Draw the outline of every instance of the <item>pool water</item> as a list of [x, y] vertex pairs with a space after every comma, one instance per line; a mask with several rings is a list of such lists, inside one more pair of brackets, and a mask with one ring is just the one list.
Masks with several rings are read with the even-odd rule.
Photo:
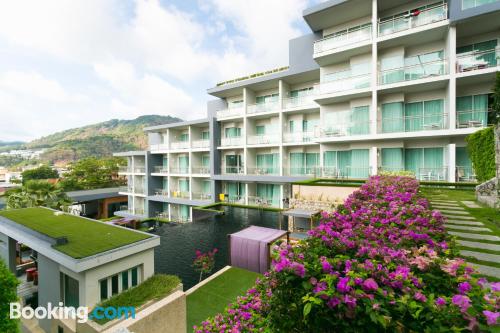
[[[223, 206], [219, 209], [226, 211], [224, 215], [215, 216], [202, 221], [182, 224], [171, 223], [161, 224], [152, 233], [161, 236], [161, 245], [155, 249], [155, 269], [156, 273], [172, 274], [180, 277], [186, 290], [199, 282], [199, 273], [194, 271], [193, 264], [196, 249], [206, 253], [214, 248], [218, 249], [215, 266], [213, 273], [224, 267], [229, 263], [228, 244], [228, 234], [234, 233], [252, 225], [279, 229], [280, 223], [280, 214], [276, 212]], [[281, 228], [287, 229], [285, 221]]]

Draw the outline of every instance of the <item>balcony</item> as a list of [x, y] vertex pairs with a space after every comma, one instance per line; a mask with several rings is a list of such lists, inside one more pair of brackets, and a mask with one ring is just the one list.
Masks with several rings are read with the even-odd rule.
[[321, 167], [317, 166], [313, 166], [309, 167], [294, 167], [284, 168], [284, 174], [288, 176], [294, 176], [311, 177], [315, 178], [320, 177], [321, 173]]
[[128, 166], [120, 166], [118, 172], [120, 174], [132, 173], [132, 168]]
[[210, 200], [212, 199], [212, 195], [209, 193], [194, 192], [193, 194], [192, 192], [192, 199], [197, 200]]
[[141, 166], [135, 167], [133, 168], [129, 166], [122, 166], [120, 167], [119, 168], [119, 173], [122, 173], [141, 174], [145, 173], [145, 167]]
[[410, 132], [425, 131], [436, 130], [440, 130], [448, 128], [448, 114], [430, 114], [432, 115], [412, 116], [407, 116], [391, 118], [385, 118], [380, 121], [379, 133], [389, 133]]
[[286, 109], [297, 109], [304, 108], [317, 107], [317, 105], [314, 101], [314, 95], [316, 94], [316, 90], [314, 90], [311, 94], [303, 96], [299, 96], [286, 98], [283, 99], [283, 108]]
[[166, 189], [155, 189], [154, 192], [155, 195], [158, 196], [168, 197], [169, 195], [169, 191]]
[[209, 148], [210, 145], [210, 141], [208, 140], [194, 140], [192, 143], [192, 148], [196, 149]]
[[164, 143], [160, 144], [158, 144], [150, 145], [150, 150], [153, 151], [162, 151], [169, 150], [169, 148], [168, 144]]
[[366, 135], [370, 134], [370, 121], [355, 121], [357, 122], [352, 122], [330, 126], [325, 127], [321, 129], [321, 138], [324, 139], [339, 137], [359, 135]]
[[283, 142], [286, 143], [302, 143], [313, 142], [315, 138], [315, 133], [311, 131], [309, 132], [302, 132], [284, 133], [283, 138]]
[[369, 73], [351, 76], [351, 71], [349, 70], [347, 71], [332, 73], [325, 75], [320, 85], [320, 94], [336, 93], [341, 92], [352, 90], [362, 89], [369, 88], [371, 84], [371, 74]]
[[221, 146], [224, 147], [242, 146], [243, 144], [243, 137], [239, 136], [241, 137], [222, 138], [221, 141]]
[[248, 205], [257, 206], [272, 206], [272, 200], [270, 199], [260, 197], [256, 196], [248, 196], [247, 201], [248, 199]]
[[466, 111], [457, 111], [457, 115], [456, 126], [458, 128], [463, 128], [486, 127], [488, 124], [488, 114], [493, 110], [470, 110]]
[[435, 77], [441, 76], [447, 74], [447, 61], [444, 59], [441, 60], [433, 61], [411, 65], [409, 65], [398, 68], [391, 69], [380, 71], [379, 76], [379, 84], [383, 85], [395, 83]]
[[461, 0], [462, 2], [462, 10], [464, 10], [474, 8], [487, 4], [493, 3], [498, 1], [500, 0]]
[[221, 170], [222, 172], [222, 174], [244, 174], [244, 167], [242, 166], [222, 166]]
[[230, 108], [222, 110], [216, 112], [216, 115], [217, 119], [231, 118], [234, 117], [242, 117], [244, 114], [244, 108], [241, 104], [241, 106], [237, 108]]
[[371, 24], [366, 26], [362, 27], [356, 30], [350, 30], [346, 32], [339, 34], [331, 35], [319, 40], [314, 43], [314, 56], [317, 56], [321, 53], [333, 50], [350, 45], [364, 41], [371, 40], [372, 32], [372, 28]]
[[247, 110], [247, 114], [251, 114], [262, 113], [270, 112], [279, 111], [279, 101], [277, 100], [275, 101], [270, 101], [263, 103], [248, 105]]
[[483, 51], [475, 51], [457, 54], [457, 72], [466, 72], [484, 69], [494, 67], [500, 66], [500, 47], [495, 49]]
[[145, 215], [145, 212], [143, 208], [135, 208], [137, 209], [128, 208], [128, 206], [120, 206], [120, 211], [117, 213], [122, 213], [130, 215], [137, 215], [141, 216]]
[[423, 181], [447, 181], [448, 179], [448, 167], [444, 166], [446, 167], [430, 168], [419, 168], [418, 174], [416, 175], [418, 180]]
[[378, 26], [378, 36], [385, 36], [423, 26], [433, 23], [445, 20], [448, 18], [448, 11], [447, 4], [439, 4], [439, 5], [425, 9], [421, 11], [416, 10], [403, 16], [395, 17], [383, 21], [379, 21]]
[[145, 191], [143, 187], [124, 186], [119, 188], [119, 192], [122, 193], [132, 194], [145, 195]]
[[365, 179], [369, 177], [372, 173], [371, 167], [362, 167], [348, 166], [341, 168], [327, 166], [321, 168], [321, 177], [327, 178], [344, 179]]
[[170, 148], [173, 150], [185, 149], [189, 149], [190, 148], [190, 144], [189, 141], [180, 141], [176, 142], [171, 142], [170, 144]]
[[164, 166], [155, 166], [154, 169], [153, 173], [159, 174], [163, 174], [167, 175], [169, 172], [168, 167]]
[[280, 169], [276, 167], [252, 167], [247, 169], [248, 173], [248, 174], [255, 175], [268, 175], [279, 176], [280, 174]]
[[171, 214], [170, 219], [171, 222], [184, 223], [192, 222], [191, 218], [186, 216], [183, 216], [175, 214]]
[[210, 175], [210, 167], [205, 166], [199, 166], [195, 167], [192, 167], [192, 172], [193, 174], [197, 174]]
[[171, 174], [189, 174], [189, 167], [172, 167], [168, 169]]
[[247, 139], [247, 144], [250, 145], [255, 145], [272, 144], [276, 144], [280, 142], [280, 138], [279, 134], [271, 134], [267, 135], [258, 135], [248, 136]]
[[474, 171], [472, 167], [468, 167], [458, 166], [456, 168], [456, 181], [461, 182], [477, 182], [477, 179]]
[[190, 193], [189, 191], [185, 191], [171, 190], [170, 193], [170, 198], [176, 198], [189, 199], [190, 197]]

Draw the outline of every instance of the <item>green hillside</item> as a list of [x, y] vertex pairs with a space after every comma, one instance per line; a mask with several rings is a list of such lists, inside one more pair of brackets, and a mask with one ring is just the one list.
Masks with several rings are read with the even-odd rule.
[[110, 156], [115, 152], [130, 150], [141, 150], [147, 148], [147, 136], [143, 131], [144, 126], [145, 127], [182, 121], [181, 119], [169, 116], [151, 115], [145, 115], [132, 120], [121, 120], [115, 119], [104, 122], [77, 128], [67, 130], [37, 139], [23, 145], [27, 148], [47, 148], [47, 150], [42, 156], [43, 161], [51, 163], [62, 163], [74, 161], [87, 157], [101, 157]]

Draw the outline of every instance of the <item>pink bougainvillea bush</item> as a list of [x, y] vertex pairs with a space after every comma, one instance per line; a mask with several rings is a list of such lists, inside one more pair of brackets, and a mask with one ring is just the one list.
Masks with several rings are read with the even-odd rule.
[[310, 237], [295, 246], [281, 244], [275, 251], [272, 269], [245, 295], [229, 306], [224, 312], [194, 328], [196, 332], [426, 332], [491, 331], [498, 323], [500, 300], [500, 283], [489, 283], [484, 279], [476, 277], [472, 269], [461, 259], [455, 257], [457, 253], [454, 244], [446, 235], [443, 223], [444, 219], [438, 211], [430, 211], [428, 201], [418, 195], [418, 183], [414, 178], [404, 177], [375, 176], [350, 196], [336, 212], [323, 215], [320, 225], [309, 232]]

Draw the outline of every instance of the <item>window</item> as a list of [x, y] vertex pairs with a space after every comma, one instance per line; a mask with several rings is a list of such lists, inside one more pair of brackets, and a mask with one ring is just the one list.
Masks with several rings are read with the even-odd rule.
[[264, 135], [266, 131], [264, 125], [257, 125], [255, 128], [256, 134], [259, 135]]
[[114, 275], [116, 276], [112, 276], [111, 280], [112, 294], [113, 295], [117, 294], [119, 290], [118, 275]]
[[104, 300], [106, 300], [108, 297], [108, 280], [106, 279], [99, 281], [100, 285], [100, 297], [101, 301]]
[[277, 93], [273, 93], [275, 94], [271, 94], [262, 96], [257, 96], [256, 99], [256, 104], [261, 104], [277, 102], [278, 100], [278, 95]]
[[488, 4], [494, 3], [500, 1], [498, 0], [462, 0], [462, 10], [469, 9], [477, 7]]
[[228, 104], [228, 108], [230, 109], [234, 109], [243, 107], [243, 100], [237, 100], [233, 101]]
[[132, 286], [137, 286], [138, 284], [138, 280], [139, 278], [138, 273], [138, 269], [137, 267], [133, 267], [131, 271], [131, 278]]
[[201, 137], [204, 140], [209, 140], [210, 136], [209, 131], [203, 131]]
[[126, 271], [121, 273], [122, 286], [122, 290], [127, 290], [129, 287], [128, 271]]
[[[100, 291], [100, 300], [103, 301], [114, 295], [115, 295], [123, 291], [127, 290], [131, 287], [138, 285], [140, 277], [139, 276], [139, 267], [135, 267], [128, 270], [120, 272], [110, 277], [103, 279], [99, 281]], [[168, 211], [168, 204], [167, 207], [164, 207], [164, 211]]]
[[69, 307], [79, 307], [79, 281], [65, 274], [61, 273], [62, 278], [63, 290], [63, 300], [64, 306]]
[[189, 134], [187, 133], [182, 133], [179, 137], [179, 141], [183, 142], [187, 142], [189, 139]]
[[60, 333], [64, 333], [64, 331], [63, 327], [59, 326], [57, 328], [57, 332]]
[[314, 89], [313, 87], [308, 87], [306, 88], [305, 88], [293, 90], [290, 91], [289, 96], [293, 98], [298, 97], [308, 96], [312, 94]]
[[235, 127], [227, 127], [229, 128], [225, 128], [225, 137], [228, 138], [241, 137], [241, 128]]

